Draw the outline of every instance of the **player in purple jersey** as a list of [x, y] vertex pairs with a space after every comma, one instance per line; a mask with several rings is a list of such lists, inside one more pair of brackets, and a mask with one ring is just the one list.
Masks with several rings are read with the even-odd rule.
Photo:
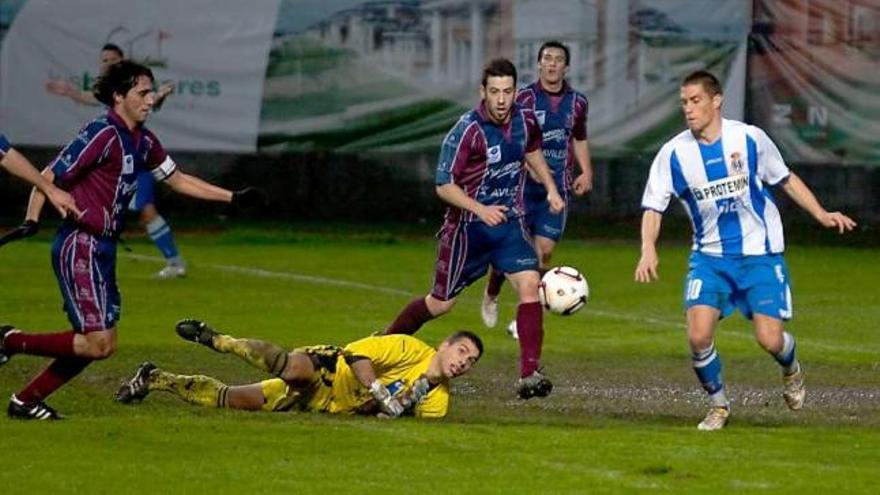
[[533, 111], [515, 103], [516, 69], [507, 59], [494, 59], [485, 67], [480, 88], [481, 104], [474, 110], [462, 116], [443, 141], [436, 176], [436, 190], [439, 197], [449, 204], [439, 236], [439, 247], [432, 292], [426, 296], [413, 299], [384, 332], [414, 334], [424, 323], [450, 311], [461, 291], [484, 275], [490, 265], [507, 275], [519, 297], [517, 319], [520, 330], [520, 378], [517, 384], [517, 394], [524, 399], [547, 396], [552, 389], [552, 383], [544, 377], [539, 367], [543, 336], [543, 317], [538, 296], [539, 264], [530, 235], [524, 224], [523, 186], [527, 169], [547, 187], [546, 199], [552, 212], [559, 213], [564, 206], [542, 152], [540, 128]]
[[[186, 276], [186, 264], [179, 252], [170, 226], [155, 206], [155, 182], [149, 171], [143, 171], [138, 176], [136, 193], [129, 207], [130, 211], [138, 211], [140, 221], [150, 238], [165, 258], [166, 264], [156, 275], [157, 278], [164, 279]], [[80, 104], [97, 106], [101, 104], [92, 91], [80, 90], [68, 81], [62, 80], [52, 80], [45, 85], [48, 92], [67, 97]], [[120, 47], [111, 43], [103, 45], [100, 55], [101, 72], [111, 65], [124, 60], [124, 53]], [[167, 96], [173, 92], [174, 84], [166, 83], [159, 86], [152, 111], [158, 111]]]
[[783, 256], [782, 223], [767, 186], [777, 185], [823, 226], [844, 232], [853, 229], [857, 223], [842, 213], [826, 211], [803, 181], [787, 168], [777, 148], [761, 129], [721, 117], [722, 93], [721, 86], [715, 75], [698, 70], [684, 79], [680, 91], [681, 105], [689, 128], [665, 144], [658, 153], [652, 166], [642, 203], [645, 210], [641, 225], [642, 254], [635, 271], [635, 281], [646, 283], [658, 278], [659, 259], [656, 250], [663, 212], [673, 196], [679, 198], [691, 218], [695, 233], [684, 294], [687, 311], [687, 331], [693, 367], [710, 400], [711, 408], [698, 428], [707, 432], [724, 428], [730, 413], [730, 405], [726, 395], [720, 358], [713, 344], [717, 322], [737, 308], [752, 321], [757, 343], [780, 364], [783, 375], [783, 398], [791, 410], [801, 409], [805, 400], [804, 375], [795, 353], [795, 338], [783, 329], [783, 322], [793, 317], [788, 272]]
[[63, 218], [71, 213], [78, 217], [81, 213], [71, 195], [57, 187], [39, 173], [23, 155], [13, 148], [5, 136], [0, 132], [0, 165], [12, 174], [28, 182], [39, 189], [50, 201]]
[[[579, 197], [591, 190], [593, 173], [587, 137], [588, 102], [585, 96], [571, 88], [565, 78], [569, 62], [569, 49], [559, 41], [548, 41], [541, 46], [538, 53], [538, 81], [521, 89], [517, 95], [517, 102], [523, 106], [534, 110], [542, 130], [544, 156], [553, 174], [556, 186], [567, 205], [560, 213], [551, 213], [545, 200], [547, 192], [543, 185], [531, 176], [526, 179], [524, 194], [526, 209], [526, 225], [534, 238], [535, 248], [539, 256], [542, 273], [547, 269], [555, 247], [562, 237], [565, 227], [572, 192]], [[498, 314], [498, 298], [504, 279], [504, 274], [491, 269], [481, 308], [481, 316], [485, 325], [491, 328], [496, 325]], [[512, 337], [517, 338], [515, 319], [507, 328]], [[575, 160], [581, 172], [575, 178], [573, 172]]]
[[[136, 177], [141, 170], [150, 170], [156, 180], [163, 180], [176, 192], [201, 199], [227, 203], [248, 203], [261, 193], [250, 189], [234, 192], [207, 183], [181, 171], [162, 147], [158, 139], [143, 125], [150, 113], [155, 99], [152, 72], [146, 67], [132, 62], [124, 61], [108, 67], [95, 84], [96, 97], [109, 107], [106, 114], [88, 123], [43, 172], [44, 176], [71, 194], [83, 212], [77, 219], [68, 218], [58, 229], [52, 251], [52, 263], [72, 329], [55, 333], [26, 333], [10, 325], [0, 326], [0, 364], [16, 353], [54, 358], [54, 362], [21, 390], [12, 396], [7, 413], [12, 418], [47, 420], [60, 418], [58, 414], [42, 400], [77, 375], [93, 361], [107, 358], [116, 351], [116, 325], [120, 317], [120, 297], [115, 278], [116, 243], [124, 225], [124, 213], [133, 193]], [[33, 192], [26, 219], [37, 222], [45, 199], [42, 193]]]

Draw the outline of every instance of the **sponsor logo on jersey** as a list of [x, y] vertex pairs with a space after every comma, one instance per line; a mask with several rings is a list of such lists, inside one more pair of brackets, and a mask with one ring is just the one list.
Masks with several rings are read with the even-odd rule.
[[554, 141], [563, 142], [567, 142], [566, 133], [564, 129], [553, 129], [547, 131], [543, 133], [543, 140], [545, 143]]
[[747, 192], [749, 184], [748, 176], [744, 175], [737, 175], [712, 181], [700, 186], [695, 186], [691, 188], [691, 192], [697, 201], [715, 201], [723, 199], [734, 198], [742, 195]]

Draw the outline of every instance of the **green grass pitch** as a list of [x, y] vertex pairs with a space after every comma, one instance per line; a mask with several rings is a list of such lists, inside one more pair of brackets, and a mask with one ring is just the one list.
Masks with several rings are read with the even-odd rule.
[[[631, 281], [639, 247], [635, 242], [562, 242], [555, 259], [578, 267], [588, 275], [593, 297], [583, 312], [568, 318], [545, 315], [544, 366], [557, 387], [547, 400], [517, 401], [513, 392], [518, 349], [501, 328], [514, 314], [513, 294], [505, 288], [499, 328], [483, 329], [478, 316], [481, 282], [466, 291], [451, 314], [426, 326], [417, 336], [433, 344], [456, 328], [473, 328], [485, 338], [487, 353], [471, 374], [455, 382], [450, 416], [435, 422], [298, 414], [251, 413], [197, 408], [160, 393], [135, 406], [121, 406], [110, 400], [119, 383], [147, 358], [172, 371], [209, 373], [231, 384], [262, 379], [261, 374], [230, 356], [216, 354], [177, 338], [172, 327], [180, 317], [198, 317], [234, 334], [268, 339], [287, 346], [348, 342], [382, 328], [410, 298], [428, 290], [435, 251], [433, 239], [379, 234], [339, 235], [234, 230], [223, 233], [180, 236], [181, 251], [190, 262], [190, 276], [184, 280], [160, 281], [150, 278], [162, 265], [150, 243], [132, 241], [133, 255], [120, 250], [117, 269], [124, 302], [117, 355], [92, 367], [47, 401], [70, 419], [49, 425], [0, 419], [0, 484], [6, 493], [328, 493], [618, 493], [622, 492], [701, 493], [875, 493], [880, 455], [880, 303], [877, 289], [876, 250], [791, 246], [787, 258], [793, 279], [795, 318], [791, 324], [807, 374], [808, 397], [805, 409], [795, 414], [784, 408], [777, 365], [755, 345], [748, 323], [738, 314], [722, 324], [716, 339], [733, 403], [733, 417], [725, 431], [707, 434], [694, 429], [707, 408], [687, 356], [680, 297], [687, 252], [685, 244], [661, 243], [661, 281], [644, 287]], [[4, 246], [0, 252], [0, 320], [28, 329], [57, 330], [67, 327], [49, 262], [48, 237]], [[0, 369], [0, 395], [4, 400], [47, 363], [45, 359], [17, 356]]]

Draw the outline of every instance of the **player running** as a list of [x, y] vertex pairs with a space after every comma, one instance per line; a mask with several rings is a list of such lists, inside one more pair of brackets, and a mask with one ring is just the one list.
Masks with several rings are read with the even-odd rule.
[[[546, 198], [549, 191], [532, 175], [528, 175], [525, 182], [524, 195], [527, 227], [533, 236], [542, 275], [548, 267], [555, 247], [564, 233], [572, 192], [579, 197], [591, 191], [593, 174], [587, 137], [588, 101], [583, 94], [574, 90], [565, 79], [569, 63], [569, 48], [558, 41], [548, 41], [541, 46], [538, 53], [538, 81], [521, 89], [517, 95], [517, 101], [521, 106], [533, 110], [543, 132], [543, 154], [550, 167], [556, 187], [565, 202], [565, 208], [560, 212], [552, 212]], [[491, 270], [481, 306], [481, 316], [485, 325], [490, 328], [496, 326], [498, 315], [498, 297], [505, 278], [504, 272]], [[513, 338], [518, 338], [516, 319], [508, 325], [508, 331]], [[579, 164], [580, 174], [574, 179], [573, 169], [575, 160]]]
[[148, 362], [141, 365], [133, 377], [118, 390], [115, 400], [126, 403], [142, 400], [152, 391], [170, 392], [188, 403], [210, 407], [281, 412], [290, 410], [344, 414], [378, 415], [390, 418], [408, 415], [424, 418], [439, 418], [447, 415], [449, 400], [449, 381], [468, 372], [483, 353], [483, 344], [479, 337], [469, 331], [459, 331], [447, 337], [436, 350], [414, 337], [403, 335], [373, 336], [353, 342], [342, 348], [329, 345], [303, 347], [288, 351], [267, 341], [239, 338], [219, 332], [198, 320], [183, 320], [176, 325], [177, 333], [183, 338], [203, 345], [217, 352], [233, 354], [253, 366], [272, 375], [271, 379], [246, 385], [229, 386], [211, 377], [202, 375], [189, 376], [169, 373]]
[[721, 361], [713, 343], [717, 322], [738, 308], [753, 323], [756, 340], [780, 365], [783, 375], [783, 398], [791, 410], [802, 409], [805, 397], [804, 373], [796, 356], [795, 338], [783, 329], [783, 322], [792, 318], [792, 303], [788, 269], [783, 258], [784, 244], [781, 218], [768, 186], [778, 186], [823, 226], [844, 232], [853, 229], [856, 223], [844, 214], [825, 210], [802, 180], [787, 168], [777, 148], [764, 131], [756, 127], [720, 117], [723, 97], [720, 83], [714, 75], [698, 70], [685, 78], [680, 89], [681, 105], [689, 128], [664, 144], [651, 167], [642, 202], [644, 210], [641, 229], [642, 253], [635, 272], [635, 281], [646, 283], [658, 278], [658, 258], [656, 246], [663, 214], [673, 196], [679, 199], [692, 221], [694, 229], [693, 244], [684, 294], [687, 311], [687, 331], [693, 367], [699, 380], [709, 396], [711, 407], [705, 418], [697, 425], [700, 430], [717, 430], [724, 427], [730, 414], [730, 404], [725, 392]]
[[[99, 100], [109, 107], [105, 114], [87, 124], [43, 173], [51, 181], [70, 193], [82, 210], [82, 214], [75, 219], [69, 217], [58, 229], [52, 249], [52, 264], [72, 329], [55, 333], [27, 333], [8, 325], [0, 327], [0, 364], [16, 353], [55, 358], [49, 367], [11, 397], [7, 412], [10, 417], [25, 419], [60, 419], [58, 413], [43, 402], [46, 397], [77, 375], [93, 361], [110, 357], [116, 350], [116, 327], [120, 318], [121, 302], [115, 274], [116, 244], [124, 225], [124, 213], [134, 191], [137, 173], [148, 169], [156, 180], [164, 181], [176, 192], [204, 200], [228, 203], [251, 203], [261, 194], [251, 189], [235, 192], [212, 185], [181, 171], [163, 148], [156, 136], [144, 126], [154, 103], [153, 74], [147, 67], [132, 62], [124, 61], [108, 67], [96, 83], [95, 92]], [[34, 191], [28, 209], [27, 220], [37, 222], [45, 199], [44, 194]]]
[[[136, 191], [132, 201], [128, 206], [128, 210], [138, 212], [140, 221], [148, 235], [165, 259], [166, 265], [156, 274], [156, 278], [165, 279], [187, 276], [187, 264], [179, 253], [171, 227], [159, 212], [155, 204], [155, 181], [149, 171], [144, 170], [138, 175]], [[92, 91], [79, 90], [68, 81], [62, 80], [55, 80], [47, 83], [46, 88], [50, 93], [67, 97], [79, 104], [97, 106], [101, 104]], [[124, 53], [120, 47], [108, 42], [102, 48], [100, 55], [101, 73], [110, 66], [124, 60]], [[153, 112], [157, 112], [165, 100], [174, 91], [174, 84], [166, 83], [158, 87], [154, 101]]]
[[546, 199], [551, 212], [559, 213], [564, 205], [541, 151], [541, 132], [534, 112], [515, 103], [516, 69], [508, 59], [494, 59], [484, 68], [480, 90], [481, 102], [479, 106], [461, 117], [443, 141], [436, 174], [436, 190], [439, 197], [449, 204], [439, 236], [439, 246], [432, 291], [427, 296], [414, 299], [398, 315], [386, 330], [387, 334], [413, 334], [425, 323], [450, 311], [461, 291], [484, 275], [490, 265], [508, 275], [519, 297], [517, 323], [520, 330], [520, 378], [516, 384], [517, 394], [524, 399], [547, 396], [552, 391], [552, 384], [539, 369], [543, 337], [543, 316], [538, 294], [539, 264], [529, 232], [525, 227], [522, 191], [526, 169], [539, 178], [547, 189]]

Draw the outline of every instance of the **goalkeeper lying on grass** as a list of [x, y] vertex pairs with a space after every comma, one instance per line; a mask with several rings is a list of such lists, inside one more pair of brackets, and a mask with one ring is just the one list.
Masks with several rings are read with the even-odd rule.
[[392, 418], [407, 415], [436, 418], [446, 416], [449, 399], [449, 380], [468, 372], [482, 354], [483, 344], [478, 336], [468, 331], [460, 331], [448, 337], [435, 349], [409, 335], [372, 336], [353, 342], [343, 348], [327, 345], [297, 348], [290, 352], [269, 342], [249, 339], [239, 339], [219, 332], [198, 320], [183, 320], [176, 325], [177, 333], [184, 339], [199, 343], [221, 353], [232, 353], [254, 366], [276, 377], [248, 385], [228, 386], [211, 377], [200, 375], [189, 376], [169, 373], [148, 362], [141, 365], [133, 377], [117, 391], [116, 400], [125, 404], [144, 399], [150, 392], [159, 390], [173, 393], [185, 401], [204, 406], [251, 410], [282, 411], [294, 410], [351, 414], [366, 414]]

